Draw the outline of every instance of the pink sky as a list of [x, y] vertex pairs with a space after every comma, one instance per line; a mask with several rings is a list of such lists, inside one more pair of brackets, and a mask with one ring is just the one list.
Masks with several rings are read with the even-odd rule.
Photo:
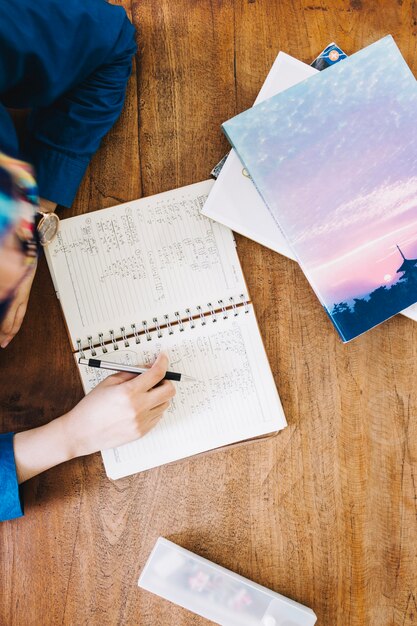
[[[367, 294], [383, 284], [389, 286], [397, 281], [403, 274], [395, 272], [401, 265], [403, 260], [396, 246], [399, 245], [406, 258], [417, 258], [417, 221], [399, 228], [394, 232], [386, 233], [382, 232], [380, 237], [362, 245], [330, 262], [318, 266], [312, 272], [312, 277], [317, 286], [326, 283], [326, 298], [338, 302]], [[348, 279], [343, 278], [346, 274], [350, 275]], [[381, 250], [387, 251], [381, 254]]]

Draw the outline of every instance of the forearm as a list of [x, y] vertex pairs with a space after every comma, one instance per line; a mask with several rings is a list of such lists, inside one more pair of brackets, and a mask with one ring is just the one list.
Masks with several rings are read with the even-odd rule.
[[77, 456], [71, 441], [71, 437], [68, 437], [67, 429], [66, 416], [62, 416], [43, 426], [26, 431], [18, 433], [14, 436], [14, 451], [17, 475], [19, 484], [55, 466], [71, 459]]

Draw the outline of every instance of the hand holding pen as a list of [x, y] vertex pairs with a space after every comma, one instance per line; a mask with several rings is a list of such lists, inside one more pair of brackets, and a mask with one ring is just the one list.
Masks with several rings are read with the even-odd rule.
[[173, 382], [164, 379], [168, 366], [168, 357], [162, 353], [150, 369], [140, 376], [125, 372], [120, 372], [108, 377], [99, 384], [72, 409], [65, 414], [40, 427], [17, 433], [14, 439], [14, 447], [17, 475], [20, 483], [54, 466], [74, 458], [84, 456], [102, 450], [120, 446], [144, 436], [157, 424], [169, 406], [176, 391]]
[[85, 454], [122, 445], [143, 436], [156, 425], [170, 405], [171, 400], [176, 392], [174, 384], [170, 381], [165, 379], [168, 365], [168, 356], [162, 352], [151, 367], [139, 376], [126, 372], [119, 372], [107, 377], [98, 385], [70, 412], [74, 426], [78, 431], [85, 447]]

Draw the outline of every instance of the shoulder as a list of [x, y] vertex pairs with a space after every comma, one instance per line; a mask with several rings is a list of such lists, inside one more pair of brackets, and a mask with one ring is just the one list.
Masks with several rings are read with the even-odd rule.
[[[93, 33], [99, 46], [102, 42], [118, 36], [125, 23], [129, 21], [123, 7], [113, 5], [104, 0], [39, 0], [12, 0], [0, 0], [0, 31], [2, 35], [1, 44], [5, 40], [19, 40], [19, 44], [22, 49], [28, 46], [32, 46], [37, 37], [54, 39], [61, 32], [65, 32], [67, 44], [74, 44], [74, 37], [81, 39], [86, 32]], [[60, 45], [64, 45], [63, 40]]]
[[33, 99], [28, 105], [33, 106], [42, 104], [46, 93], [49, 100], [55, 97], [91, 74], [111, 57], [114, 49], [120, 47], [121, 42], [127, 47], [134, 39], [134, 30], [123, 7], [112, 5], [103, 0], [15, 0], [0, 0], [0, 93], [12, 93], [9, 106], [21, 106], [22, 93], [30, 92]]

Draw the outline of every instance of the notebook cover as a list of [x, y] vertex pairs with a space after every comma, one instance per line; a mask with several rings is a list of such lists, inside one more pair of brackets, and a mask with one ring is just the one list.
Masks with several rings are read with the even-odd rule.
[[282, 230], [308, 279], [343, 340], [348, 341], [394, 315], [417, 301], [417, 178], [415, 171], [417, 156], [417, 126], [416, 122], [417, 88], [416, 81], [391, 36], [387, 36], [353, 55], [226, 122], [223, 129], [251, 176], [274, 218]]

